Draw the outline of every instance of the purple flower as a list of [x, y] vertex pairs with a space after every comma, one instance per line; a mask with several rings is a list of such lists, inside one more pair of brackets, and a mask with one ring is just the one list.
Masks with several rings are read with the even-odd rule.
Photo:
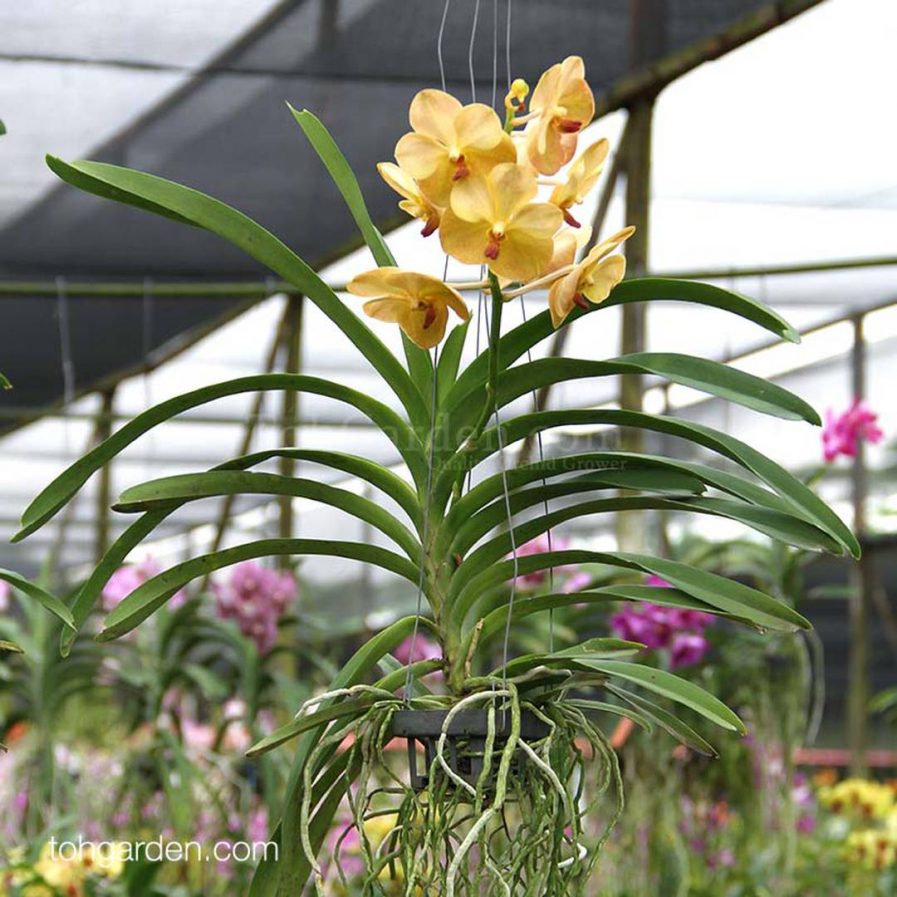
[[[406, 665], [414, 662], [430, 660], [441, 660], [443, 656], [440, 646], [433, 640], [418, 631], [416, 636], [409, 636], [394, 650], [393, 655], [401, 664]], [[412, 640], [414, 644], [412, 659]]]
[[292, 574], [265, 568], [253, 561], [246, 561], [234, 567], [229, 579], [224, 584], [216, 583], [212, 586], [216, 595], [217, 614], [223, 619], [234, 619], [244, 635], [253, 640], [262, 654], [268, 652], [276, 642], [279, 620], [297, 594], [296, 581]]
[[[583, 589], [591, 583], [592, 577], [579, 569], [576, 565], [561, 565], [554, 568], [534, 571], [519, 575], [515, 581], [516, 588], [523, 590], [534, 590], [550, 583], [553, 569], [554, 584], [561, 592], [569, 594]], [[543, 553], [567, 550], [570, 544], [569, 539], [545, 533], [517, 547], [515, 556], [519, 559]], [[513, 553], [509, 558], [514, 558]]]
[[826, 461], [831, 463], [840, 455], [855, 457], [860, 440], [877, 444], [885, 435], [877, 424], [878, 415], [861, 399], [856, 398], [848, 409], [837, 416], [832, 409], [827, 409], [822, 435], [823, 454]]
[[10, 601], [11, 589], [10, 585], [4, 580], [0, 580], [0, 613], [8, 611]]
[[702, 634], [688, 632], [680, 632], [673, 636], [670, 647], [670, 668], [675, 669], [696, 664], [702, 660], [709, 649], [709, 644]]
[[[109, 611], [113, 609], [124, 599], [144, 583], [161, 572], [161, 566], [151, 557], [147, 557], [141, 562], [120, 567], [110, 577], [102, 591], [102, 604], [104, 610]], [[169, 601], [169, 607], [174, 609], [180, 605], [187, 599], [184, 591], [178, 591]]]
[[[626, 605], [611, 617], [610, 623], [613, 633], [622, 639], [643, 643], [648, 649], [670, 651], [670, 668], [677, 668], [700, 662], [709, 649], [709, 644], [703, 634], [704, 629], [713, 622], [713, 615], [688, 609], [665, 607], [652, 603], [642, 603], [635, 605]], [[655, 576], [649, 576], [645, 583], [657, 587], [670, 587], [669, 583]]]
[[816, 828], [816, 821], [815, 817], [809, 814], [803, 814], [796, 820], [796, 830], [801, 834], [812, 834]]

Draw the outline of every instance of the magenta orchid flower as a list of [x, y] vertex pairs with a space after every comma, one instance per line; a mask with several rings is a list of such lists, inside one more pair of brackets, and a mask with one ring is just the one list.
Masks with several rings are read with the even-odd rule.
[[884, 433], [877, 424], [878, 416], [865, 402], [857, 397], [847, 410], [837, 415], [830, 408], [826, 413], [822, 436], [823, 454], [826, 462], [831, 463], [841, 455], [852, 458], [856, 456], [859, 443], [863, 441], [875, 444], [883, 438]]

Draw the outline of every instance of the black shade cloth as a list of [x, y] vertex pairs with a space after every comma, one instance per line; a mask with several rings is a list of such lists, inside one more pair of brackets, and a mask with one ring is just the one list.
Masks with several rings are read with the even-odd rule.
[[[440, 84], [435, 42], [445, 6], [437, 0], [308, 0], [286, 4], [165, 102], [94, 153], [93, 158], [139, 168], [199, 188], [243, 210], [276, 233], [312, 264], [320, 264], [357, 244], [354, 224], [283, 102], [314, 110], [330, 129], [356, 171], [375, 220], [387, 226], [397, 221], [396, 196], [379, 180], [374, 163], [391, 158], [395, 141], [407, 128], [407, 106], [418, 88]], [[58, 276], [92, 278], [229, 280], [265, 276], [258, 264], [212, 235], [83, 194], [63, 184], [0, 232], [0, 277], [42, 279]], [[513, 3], [511, 59], [513, 73], [534, 82], [544, 68], [574, 52], [585, 58], [589, 80], [599, 95], [625, 75], [722, 30], [767, 3], [748, 0], [517, 0]], [[48, 405], [60, 399], [59, 348], [52, 320], [52, 300], [0, 301], [0, 367], [19, 387], [0, 398], [5, 407]], [[107, 301], [80, 298], [71, 312], [79, 390], [141, 361], [140, 299]], [[505, 0], [452, 0], [447, 11], [443, 48], [448, 87], [466, 102], [470, 97], [468, 58], [474, 13], [480, 9], [473, 51], [477, 99], [492, 101], [493, 39], [498, 42], [498, 103], [505, 88]], [[157, 344], [221, 313], [222, 301], [158, 302], [153, 339]], [[493, 10], [498, 10], [499, 32], [493, 31]]]

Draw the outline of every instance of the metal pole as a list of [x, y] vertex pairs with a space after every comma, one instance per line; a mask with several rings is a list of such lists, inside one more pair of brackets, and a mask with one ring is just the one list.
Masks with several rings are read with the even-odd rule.
[[[873, 581], [872, 560], [866, 550], [853, 567], [851, 573], [851, 585], [848, 612], [849, 636], [847, 724], [851, 764], [851, 774], [861, 777], [865, 772], [868, 741], [869, 665], [869, 611]], [[865, 508], [867, 490], [867, 475], [863, 441], [858, 439], [852, 472], [852, 490], [854, 529], [861, 545], [865, 542], [866, 521]], [[865, 345], [862, 314], [854, 317], [854, 340], [852, 354], [852, 388], [855, 399], [863, 399], [866, 390], [865, 361]]]
[[[284, 336], [286, 348], [285, 373], [299, 373], [301, 368], [301, 349], [303, 310], [303, 295], [291, 295], [288, 300], [286, 327]], [[295, 447], [298, 404], [298, 393], [293, 390], [286, 390], [283, 395], [282, 413], [284, 422], [282, 443], [285, 448]], [[291, 538], [294, 532], [294, 522], [293, 501], [290, 496], [282, 496], [280, 500], [280, 538]], [[281, 458], [279, 462], [279, 471], [282, 476], [291, 477], [295, 475], [296, 461], [291, 458]], [[285, 566], [288, 562], [288, 558], [283, 556], [280, 563]]]
[[[95, 559], [98, 565], [108, 549], [110, 525], [109, 517], [111, 501], [113, 462], [111, 459], [100, 468], [98, 475], [99, 479], [96, 500], [96, 526]], [[96, 424], [96, 443], [101, 443], [110, 437], [112, 429], [112, 415], [114, 411], [115, 387], [103, 392], [101, 396], [101, 405]]]
[[[648, 271], [652, 124], [653, 120], [654, 99], [650, 97], [640, 101], [630, 109], [629, 130], [625, 163], [626, 185], [626, 223], [636, 227], [635, 233], [626, 244], [627, 270], [632, 277], [641, 277]], [[646, 303], [629, 303], [622, 306], [620, 346], [622, 354], [646, 351]], [[643, 515], [637, 512], [617, 514], [617, 537], [620, 548], [624, 550], [637, 550], [644, 546]], [[624, 410], [641, 411], [643, 407], [644, 378], [637, 374], [627, 374], [620, 377], [619, 405]], [[620, 448], [625, 451], [642, 452], [644, 447], [643, 431], [632, 428], [620, 428]]]

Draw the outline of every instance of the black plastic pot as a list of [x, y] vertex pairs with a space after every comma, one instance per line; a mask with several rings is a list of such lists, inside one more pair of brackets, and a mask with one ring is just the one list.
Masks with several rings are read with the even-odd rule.
[[[435, 710], [399, 710], [392, 716], [392, 735], [407, 738], [410, 785], [417, 791], [425, 790], [429, 783], [429, 771], [436, 756], [436, 749], [449, 711]], [[453, 717], [446, 732], [445, 759], [451, 770], [471, 786], [476, 786], [483, 769], [483, 758], [488, 730], [488, 710], [462, 710]], [[521, 715], [521, 736], [529, 742], [546, 737], [549, 733], [549, 726], [531, 712], [523, 711]], [[500, 751], [510, 735], [510, 714], [497, 713], [496, 717], [495, 738], [495, 751]], [[420, 772], [417, 742], [423, 746], [425, 767]]]

